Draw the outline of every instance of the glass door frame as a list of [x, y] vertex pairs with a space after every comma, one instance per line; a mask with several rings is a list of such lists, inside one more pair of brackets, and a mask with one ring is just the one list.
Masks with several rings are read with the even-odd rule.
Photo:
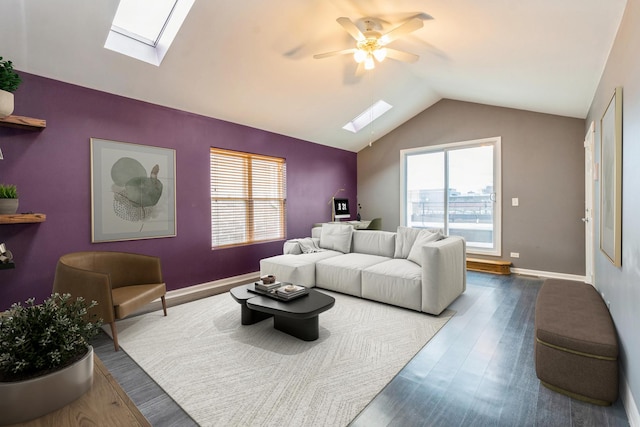
[[[494, 248], [485, 248], [475, 247], [467, 245], [467, 253], [497, 256], [502, 256], [502, 239], [501, 235], [502, 223], [501, 214], [502, 210], [501, 165], [501, 137], [492, 137], [487, 138], [443, 144], [400, 150], [400, 226], [407, 226], [407, 157], [413, 155], [422, 153], [445, 152], [445, 163], [444, 167], [445, 173], [444, 181], [445, 185], [445, 206], [448, 206], [448, 195], [449, 179], [448, 164], [446, 152], [456, 150], [463, 148], [471, 148], [491, 144], [494, 148], [493, 157], [494, 169], [493, 173], [494, 179], [493, 200], [495, 204], [493, 212], [493, 234]], [[445, 231], [449, 229], [449, 214], [444, 214], [444, 223]], [[448, 212], [448, 208], [444, 212]]]

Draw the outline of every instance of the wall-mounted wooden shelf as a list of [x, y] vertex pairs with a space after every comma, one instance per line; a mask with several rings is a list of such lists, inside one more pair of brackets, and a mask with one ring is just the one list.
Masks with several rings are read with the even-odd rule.
[[34, 213], [32, 214], [16, 214], [0, 215], [0, 224], [7, 224], [30, 223], [38, 223], [46, 221], [46, 215], [41, 213]]
[[15, 264], [14, 262], [11, 262], [7, 263], [0, 263], [0, 270], [7, 269], [13, 269], [15, 268]]
[[41, 130], [46, 128], [46, 120], [27, 117], [12, 115], [4, 118], [0, 118], [0, 126], [22, 129], [35, 130]]

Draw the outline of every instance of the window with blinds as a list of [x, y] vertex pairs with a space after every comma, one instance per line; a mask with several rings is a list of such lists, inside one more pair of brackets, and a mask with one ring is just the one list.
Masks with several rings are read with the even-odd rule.
[[284, 159], [222, 149], [210, 148], [212, 247], [216, 248], [249, 244], [273, 240], [285, 239], [286, 221], [286, 163]]

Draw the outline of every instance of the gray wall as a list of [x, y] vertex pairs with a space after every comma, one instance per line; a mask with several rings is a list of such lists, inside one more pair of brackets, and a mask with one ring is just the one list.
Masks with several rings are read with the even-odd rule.
[[[358, 200], [362, 207], [362, 218], [382, 217], [384, 230], [395, 231], [400, 222], [400, 150], [410, 148], [498, 136], [502, 137], [502, 258], [512, 261], [515, 268], [579, 275], [585, 275], [584, 249], [584, 227], [581, 220], [584, 210], [584, 150], [585, 120], [450, 100], [442, 100], [358, 153]], [[511, 207], [512, 197], [519, 197], [519, 207]], [[520, 252], [520, 259], [509, 259], [510, 252]]]
[[[598, 231], [596, 235], [595, 285], [604, 295], [605, 300], [610, 301], [610, 310], [616, 326], [621, 345], [622, 368], [635, 401], [636, 409], [640, 406], [640, 336], [638, 329], [640, 318], [640, 222], [637, 217], [640, 210], [640, 199], [638, 195], [640, 184], [640, 169], [637, 164], [640, 159], [640, 58], [637, 54], [640, 50], [640, 0], [629, 0], [618, 34], [590, 109], [586, 124], [596, 121], [596, 161], [600, 162], [600, 119], [616, 86], [623, 86], [623, 150], [622, 211], [622, 268], [614, 267], [606, 257], [598, 250], [599, 244]], [[595, 191], [596, 211], [596, 224], [599, 224], [600, 183], [596, 182]]]

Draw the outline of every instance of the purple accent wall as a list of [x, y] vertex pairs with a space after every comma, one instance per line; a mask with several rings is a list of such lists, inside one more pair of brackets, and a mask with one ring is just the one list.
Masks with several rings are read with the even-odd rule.
[[[57, 260], [62, 254], [84, 250], [103, 250], [137, 252], [161, 257], [164, 277], [169, 291], [232, 276], [259, 271], [259, 259], [281, 253], [282, 241], [211, 251], [211, 234], [209, 180], [209, 150], [211, 146], [282, 157], [287, 160], [287, 238], [309, 236], [312, 223], [328, 221], [330, 217], [329, 199], [338, 188], [346, 188], [338, 195], [349, 198], [355, 218], [357, 167], [356, 154], [248, 127], [101, 92], [21, 72], [23, 83], [15, 94], [15, 114], [47, 120], [47, 128], [39, 132], [0, 127], [0, 145], [5, 159], [0, 161], [0, 183], [17, 184], [20, 198], [19, 212], [46, 213], [47, 219], [45, 223], [0, 225], [0, 242], [5, 242], [14, 255], [16, 269], [0, 270], [0, 311], [14, 303], [34, 296], [39, 301], [50, 294]], [[90, 137], [176, 149], [176, 177], [177, 237], [91, 244]]]

